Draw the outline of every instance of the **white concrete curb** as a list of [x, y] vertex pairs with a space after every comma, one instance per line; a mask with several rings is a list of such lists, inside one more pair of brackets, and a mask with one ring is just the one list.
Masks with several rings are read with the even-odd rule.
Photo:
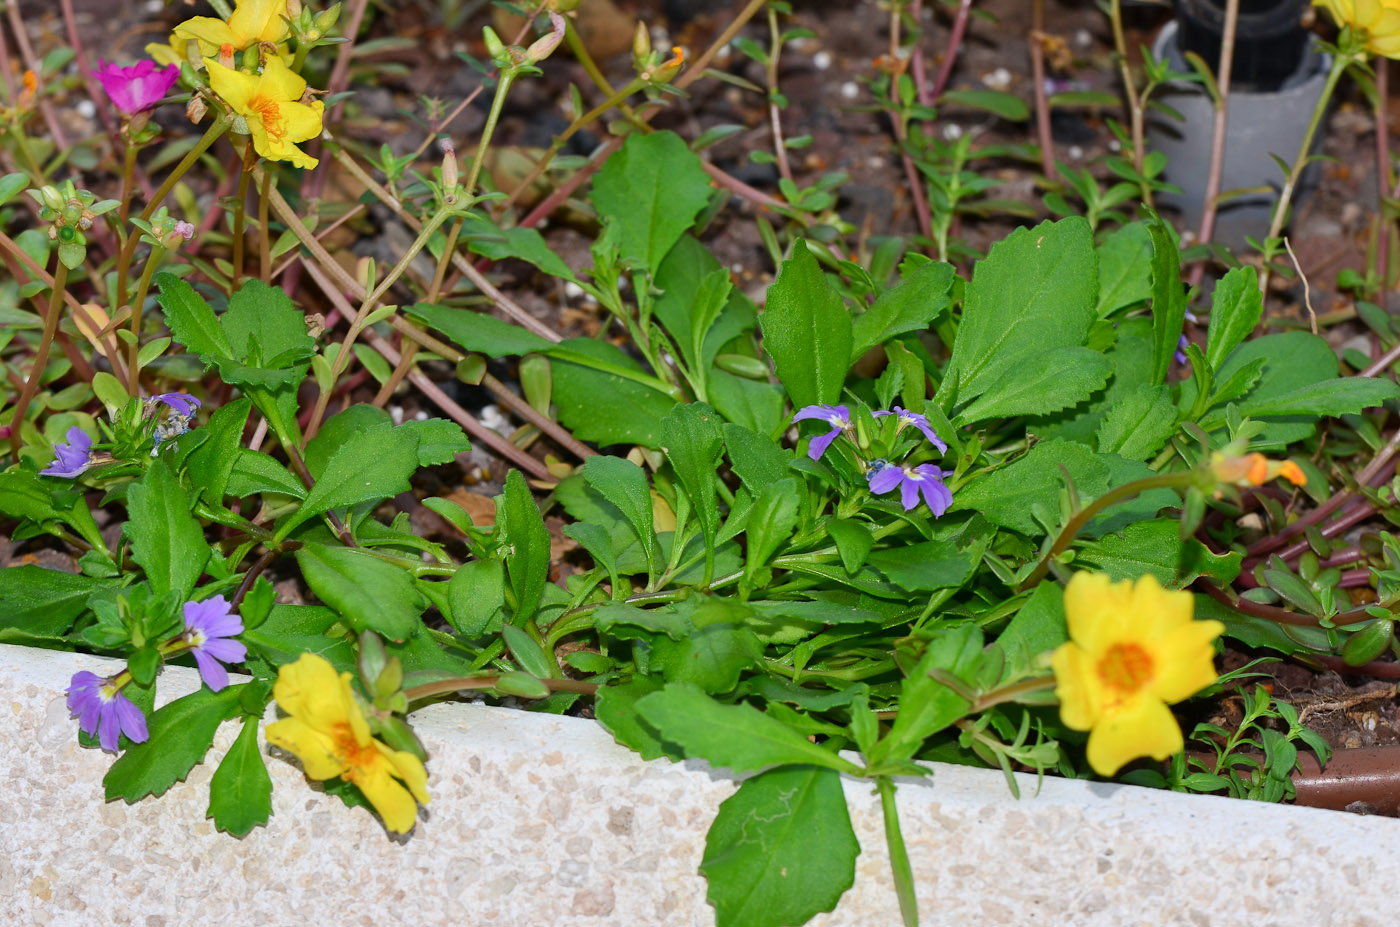
[[[225, 724], [204, 764], [159, 800], [104, 804], [101, 781], [111, 757], [79, 746], [61, 694], [75, 669], [106, 671], [101, 659], [0, 645], [0, 924], [153, 927], [241, 925], [511, 925], [517, 927], [708, 925], [714, 921], [697, 868], [709, 822], [735, 783], [699, 763], [642, 762], [593, 722], [471, 705], [435, 706], [413, 716], [428, 751], [432, 802], [410, 839], [396, 843], [369, 815], [311, 789], [296, 767], [277, 759], [268, 762], [276, 789], [272, 822], [239, 841], [217, 832], [206, 818], [208, 780], [237, 728]], [[1034, 777], [1022, 777], [1023, 801], [1011, 799], [999, 772], [939, 765], [932, 779], [901, 784], [899, 801], [925, 925], [1076, 925], [1372, 927], [1394, 924], [1394, 888], [1400, 880], [1400, 821], [1050, 778], [1036, 796]], [[834, 913], [815, 918], [813, 925], [898, 925], [878, 805], [869, 784], [849, 779], [846, 789], [861, 846], [856, 884]], [[166, 668], [160, 685], [167, 699], [193, 690], [199, 679], [192, 669]]]

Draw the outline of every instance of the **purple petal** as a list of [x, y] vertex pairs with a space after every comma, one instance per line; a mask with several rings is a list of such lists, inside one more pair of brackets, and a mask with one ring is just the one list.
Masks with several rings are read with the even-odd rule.
[[892, 490], [904, 481], [904, 473], [899, 467], [889, 466], [877, 472], [868, 475], [869, 489], [874, 495], [882, 495]]
[[150, 401], [163, 403], [173, 410], [177, 415], [188, 417], [202, 404], [198, 398], [186, 393], [178, 392], [160, 394], [152, 397]]
[[229, 679], [227, 672], [222, 664], [212, 656], [200, 649], [192, 651], [201, 676], [210, 689], [215, 692], [220, 691], [228, 685]]
[[84, 472], [91, 463], [92, 438], [78, 426], [72, 426], [66, 434], [67, 443], [54, 446], [55, 458], [52, 464], [40, 472], [41, 474], [66, 478], [73, 478]]
[[947, 511], [953, 502], [951, 491], [940, 481], [926, 481], [921, 488], [921, 494], [935, 517], [939, 517]]
[[920, 493], [920, 482], [918, 478], [907, 474], [901, 486], [901, 503], [906, 512], [918, 506]]
[[913, 413], [907, 413], [906, 419], [922, 432], [925, 438], [941, 452], [947, 452], [947, 443], [940, 439], [927, 420], [925, 416]]
[[819, 419], [841, 427], [849, 425], [849, 409], [844, 405], [830, 405], [819, 404], [802, 407], [794, 416], [793, 422], [815, 419]]
[[98, 727], [98, 735], [99, 743], [102, 749], [109, 752], [117, 752], [121, 730], [121, 723], [115, 701], [103, 704], [100, 715]]
[[822, 456], [834, 440], [838, 436], [842, 433], [842, 428], [838, 426], [826, 434], [812, 438], [807, 452], [810, 459], [817, 460]]
[[241, 642], [220, 637], [208, 640], [199, 648], [195, 651], [196, 655], [203, 653], [225, 663], [239, 663], [245, 661], [247, 654], [247, 647]]
[[140, 743], [147, 740], [149, 736], [145, 716], [132, 701], [118, 694], [114, 697], [113, 706], [113, 712], [119, 720], [121, 732], [133, 743]]
[[183, 608], [186, 629], [199, 631], [207, 638], [228, 637], [243, 631], [241, 619], [231, 613], [232, 606], [221, 594], [199, 602], [192, 601], [186, 602]]

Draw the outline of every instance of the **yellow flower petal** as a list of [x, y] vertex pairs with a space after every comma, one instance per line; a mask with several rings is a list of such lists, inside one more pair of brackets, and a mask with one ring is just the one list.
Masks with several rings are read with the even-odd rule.
[[225, 67], [211, 57], [205, 57], [205, 62], [212, 90], [237, 113], [246, 116], [249, 112], [249, 102], [257, 92], [259, 79], [251, 75]]
[[397, 751], [378, 741], [374, 742], [382, 754], [386, 756], [394, 767], [395, 773], [408, 787], [414, 796], [421, 804], [429, 803], [429, 797], [426, 789], [427, 773], [422, 761], [415, 755], [406, 751]]
[[1222, 622], [1211, 620], [1188, 623], [1170, 635], [1156, 641], [1158, 669], [1147, 689], [1150, 693], [1168, 703], [1182, 701], [1214, 682], [1217, 676], [1214, 666], [1214, 640], [1226, 629]]
[[201, 56], [206, 57], [218, 56], [221, 46], [228, 45], [239, 51], [244, 47], [239, 38], [224, 21], [210, 17], [194, 17], [175, 27], [173, 34], [175, 41], [171, 43], [173, 48], [181, 49], [188, 40], [196, 40], [199, 44]]
[[306, 89], [306, 81], [284, 63], [280, 57], [272, 56], [265, 63], [258, 87], [258, 94], [271, 100], [282, 101], [298, 101]]
[[336, 744], [333, 739], [295, 718], [286, 718], [266, 726], [265, 735], [268, 743], [282, 748], [296, 755], [301, 762], [305, 772], [311, 779], [324, 780], [338, 776], [345, 772], [346, 767], [337, 756], [335, 750]]
[[347, 779], [355, 784], [380, 815], [389, 831], [404, 833], [412, 829], [417, 816], [417, 804], [413, 796], [392, 774], [393, 766], [383, 754], [378, 754], [378, 761], [360, 766], [347, 775]]
[[1098, 720], [1103, 702], [1100, 683], [1091, 662], [1083, 649], [1072, 641], [1059, 646], [1052, 656], [1052, 667], [1056, 680], [1055, 693], [1060, 702], [1060, 711], [1063, 722], [1073, 730], [1090, 730]]
[[172, 33], [171, 44], [165, 44], [151, 43], [145, 46], [145, 53], [159, 65], [166, 66], [173, 64], [178, 65], [184, 61], [183, 56], [178, 53], [174, 47], [176, 40]]
[[282, 17], [287, 13], [285, 0], [239, 0], [228, 22], [230, 29], [244, 40], [243, 48], [256, 42], [275, 43], [283, 41], [288, 35], [288, 25]]
[[1100, 775], [1112, 776], [1127, 762], [1145, 755], [1157, 760], [1164, 760], [1183, 749], [1184, 744], [1180, 728], [1170, 710], [1159, 700], [1142, 696], [1133, 704], [1096, 724], [1090, 734], [1086, 754], [1091, 767]]

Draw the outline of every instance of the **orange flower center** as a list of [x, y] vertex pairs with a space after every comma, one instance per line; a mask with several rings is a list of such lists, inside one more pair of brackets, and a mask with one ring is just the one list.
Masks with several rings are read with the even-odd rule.
[[377, 756], [377, 752], [372, 741], [363, 745], [359, 744], [349, 722], [333, 724], [332, 733], [336, 743], [336, 755], [347, 769], [343, 778], [356, 783], [357, 777], [372, 766]]
[[1153, 672], [1153, 659], [1145, 650], [1136, 644], [1113, 644], [1097, 663], [1097, 671], [1104, 685], [1121, 696], [1136, 694], [1150, 679]]
[[248, 103], [251, 113], [256, 114], [261, 117], [266, 134], [278, 142], [282, 141], [286, 133], [286, 129], [280, 114], [278, 102], [267, 98], [259, 94], [251, 98]]

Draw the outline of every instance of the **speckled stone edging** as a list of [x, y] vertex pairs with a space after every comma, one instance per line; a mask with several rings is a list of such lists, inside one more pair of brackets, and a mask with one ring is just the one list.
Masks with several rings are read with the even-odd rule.
[[[109, 673], [100, 659], [0, 645], [0, 923], [65, 927], [220, 925], [456, 925], [681, 927], [714, 924], [699, 866], [707, 827], [735, 780], [698, 763], [642, 762], [593, 722], [472, 705], [436, 705], [413, 716], [428, 751], [432, 802], [409, 839], [391, 840], [371, 816], [310, 788], [295, 766], [277, 757], [268, 762], [275, 786], [272, 822], [239, 841], [217, 833], [207, 818], [207, 781], [237, 729], [225, 724], [205, 763], [158, 801], [104, 803], [101, 781], [111, 757], [79, 746], [61, 694], [76, 668]], [[1024, 798], [1016, 801], [998, 772], [938, 765], [931, 779], [901, 783], [899, 801], [925, 925], [1077, 925], [1377, 927], [1394, 923], [1394, 887], [1400, 880], [1400, 821], [1073, 781], [1020, 777]], [[813, 925], [898, 925], [877, 801], [868, 783], [848, 779], [846, 789], [861, 846], [855, 888]], [[199, 685], [194, 670], [166, 668], [160, 691], [171, 699]]]

